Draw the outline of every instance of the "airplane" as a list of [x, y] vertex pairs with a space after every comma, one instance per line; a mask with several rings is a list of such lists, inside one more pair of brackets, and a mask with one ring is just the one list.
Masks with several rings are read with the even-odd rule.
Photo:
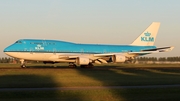
[[75, 67], [79, 64], [81, 68], [93, 67], [93, 64], [112, 63], [123, 63], [128, 61], [132, 61], [135, 57], [154, 53], [165, 52], [173, 50], [174, 47], [172, 46], [158, 48], [154, 45], [160, 24], [159, 22], [154, 22], [138, 37], [136, 38], [134, 42], [128, 45], [119, 45], [97, 44], [81, 44], [64, 41], [57, 40], [37, 39], [21, 39], [4, 49], [5, 54], [14, 58], [16, 58], [20, 59], [21, 65], [22, 68], [26, 68], [25, 60], [43, 61], [45, 63], [59, 63], [64, 62], [69, 63], [69, 67]]

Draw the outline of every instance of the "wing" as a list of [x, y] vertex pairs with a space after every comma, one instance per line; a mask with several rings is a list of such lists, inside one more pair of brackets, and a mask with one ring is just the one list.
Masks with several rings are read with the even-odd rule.
[[99, 57], [110, 56], [118, 54], [117, 55], [121, 54], [119, 55], [124, 55], [128, 57], [135, 56], [144, 55], [149, 54], [162, 52], [166, 52], [170, 51], [174, 49], [174, 47], [164, 47], [160, 48], [157, 48], [145, 50], [141, 50], [140, 52], [131, 52], [121, 53], [117, 53], [103, 54], [94, 54], [95, 57]]
[[143, 50], [139, 52], [131, 52], [121, 53], [117, 53], [103, 54], [94, 54], [95, 57], [99, 57], [96, 59], [99, 60], [104, 57], [111, 57], [115, 58], [114, 61], [117, 62], [119, 61], [116, 59], [121, 58], [125, 58], [125, 60], [129, 60], [134, 59], [134, 57], [145, 55], [150, 54], [156, 53], [165, 52], [173, 50], [174, 47], [163, 47], [161, 48], [157, 48], [145, 50]]
[[51, 57], [50, 61], [51, 60], [62, 62], [71, 62], [79, 64], [98, 63], [96, 64], [106, 63], [110, 62], [110, 60], [111, 58], [111, 62], [125, 62], [127, 60], [131, 60], [135, 58], [133, 57], [139, 56], [155, 53], [171, 51], [174, 47], [163, 47], [161, 48], [157, 48], [145, 50], [141, 50], [140, 52], [133, 52], [117, 53], [111, 53], [95, 54], [83, 54], [69, 55], [65, 54], [67, 55], [61, 55], [63, 54], [60, 55]]

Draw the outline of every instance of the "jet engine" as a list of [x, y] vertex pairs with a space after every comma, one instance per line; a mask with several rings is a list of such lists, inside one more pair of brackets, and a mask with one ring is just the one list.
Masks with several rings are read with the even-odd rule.
[[90, 59], [89, 58], [79, 57], [76, 59], [76, 64], [79, 65], [88, 65], [90, 63]]
[[112, 57], [112, 62], [116, 63], [117, 62], [125, 62], [126, 61], [126, 57], [122, 55], [115, 55], [113, 56]]

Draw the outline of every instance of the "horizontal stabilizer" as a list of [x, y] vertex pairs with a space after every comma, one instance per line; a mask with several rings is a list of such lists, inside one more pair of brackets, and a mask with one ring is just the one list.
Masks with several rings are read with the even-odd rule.
[[172, 47], [167, 47], [157, 48], [153, 49], [143, 50], [140, 52], [129, 52], [129, 54], [138, 55], [144, 55], [149, 54], [162, 52], [166, 52], [170, 51], [174, 49], [173, 45]]
[[154, 51], [165, 52], [170, 51], [174, 49], [173, 45], [172, 47], [165, 47], [152, 49], [145, 50], [141, 50], [144, 52], [147, 51]]

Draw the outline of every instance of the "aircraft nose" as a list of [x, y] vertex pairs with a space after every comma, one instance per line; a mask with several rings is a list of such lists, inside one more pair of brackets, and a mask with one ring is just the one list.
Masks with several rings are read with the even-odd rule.
[[4, 51], [5, 52], [9, 52], [10, 50], [10, 46], [9, 46], [5, 48]]
[[12, 50], [13, 48], [11, 44], [10, 46], [9, 46], [4, 49], [4, 53], [7, 55], [9, 55], [9, 54]]
[[10, 53], [14, 50], [13, 49], [12, 45], [9, 46], [4, 49], [4, 53], [9, 56], [14, 56]]

